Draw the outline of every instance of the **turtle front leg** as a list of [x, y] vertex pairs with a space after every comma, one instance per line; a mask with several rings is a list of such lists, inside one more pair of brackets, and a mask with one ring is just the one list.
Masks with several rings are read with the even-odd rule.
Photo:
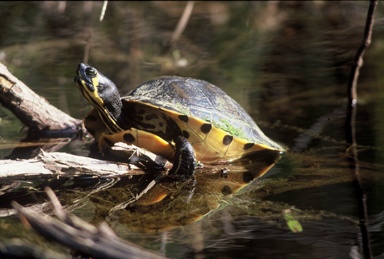
[[173, 162], [173, 166], [169, 171], [167, 177], [180, 181], [184, 181], [190, 179], [194, 174], [197, 163], [196, 161], [194, 149], [188, 140], [183, 136], [176, 137], [173, 141], [175, 145], [172, 145], [158, 136], [141, 130], [132, 129], [130, 130], [126, 130], [112, 135], [102, 134], [99, 139], [98, 146], [101, 153], [109, 153], [113, 145], [118, 142], [122, 142], [140, 147], [165, 158], [168, 160]]
[[164, 140], [158, 136], [148, 132], [131, 128], [133, 129], [122, 131], [118, 133], [112, 134], [102, 134], [99, 138], [98, 142], [99, 152], [104, 153], [109, 152], [113, 145], [118, 142], [122, 142], [130, 145], [134, 145], [141, 148], [149, 151], [155, 154], [165, 158], [170, 161], [172, 161], [175, 153], [173, 146], [168, 142]]
[[179, 136], [174, 139], [175, 149], [175, 153], [173, 161], [173, 166], [168, 173], [168, 177], [183, 181], [190, 179], [194, 174], [197, 162], [196, 163], [195, 153], [193, 148], [189, 141], [183, 136]]

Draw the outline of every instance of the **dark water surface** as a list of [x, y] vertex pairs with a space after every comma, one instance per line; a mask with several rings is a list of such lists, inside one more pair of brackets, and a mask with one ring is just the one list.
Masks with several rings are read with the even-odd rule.
[[[114, 186], [115, 192], [107, 191], [88, 196], [89, 190], [72, 181], [58, 188], [58, 195], [73, 213], [93, 223], [107, 221], [120, 237], [172, 258], [304, 258], [361, 258], [363, 253], [361, 231], [359, 227], [359, 200], [354, 182], [356, 170], [352, 170], [345, 139], [346, 101], [346, 87], [353, 58], [360, 43], [369, 2], [284, 2], [196, 2], [191, 17], [184, 32], [174, 44], [170, 44], [171, 37], [187, 2], [109, 2], [103, 23], [98, 21], [103, 2], [0, 2], [0, 61], [17, 77], [52, 104], [76, 118], [83, 118], [91, 108], [73, 82], [77, 64], [84, 61], [86, 41], [90, 41], [88, 63], [97, 68], [116, 83], [121, 93], [126, 93], [140, 83], [161, 75], [176, 75], [200, 78], [219, 86], [243, 106], [267, 135], [288, 148], [286, 155], [264, 176], [250, 183], [238, 193], [232, 195], [220, 189], [219, 181], [207, 181], [210, 185], [192, 197], [192, 206], [179, 204], [176, 198], [166, 205], [144, 206], [110, 215], [106, 212], [119, 203], [115, 198], [130, 198], [125, 191], [130, 182], [121, 181]], [[358, 85], [359, 100], [355, 125], [360, 177], [366, 196], [367, 221], [373, 257], [384, 258], [384, 88], [383, 5], [379, 3], [376, 14], [372, 43], [367, 50]], [[11, 112], [0, 105], [0, 158], [5, 159], [26, 135], [26, 130]], [[0, 217], [0, 243], [16, 236], [65, 253], [69, 252], [58, 245], [46, 242], [31, 230], [25, 229], [16, 216]], [[87, 156], [88, 145], [77, 139], [61, 147], [58, 151]], [[303, 227], [303, 232], [293, 233], [287, 226], [284, 215], [288, 208]], [[43, 192], [37, 191], [17, 198], [26, 204], [46, 198]], [[40, 184], [24, 182], [25, 188]], [[237, 175], [235, 166], [229, 174]], [[3, 199], [1, 208], [7, 208]], [[187, 192], [179, 197], [189, 197]]]

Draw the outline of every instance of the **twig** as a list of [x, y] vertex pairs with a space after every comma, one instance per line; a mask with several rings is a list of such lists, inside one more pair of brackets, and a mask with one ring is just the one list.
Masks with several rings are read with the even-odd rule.
[[87, 32], [88, 34], [86, 39], [86, 43], [84, 47], [84, 54], [83, 61], [84, 63], [88, 63], [90, 50], [91, 44], [91, 40], [93, 36], [93, 33], [92, 28], [88, 28], [88, 32]]
[[357, 102], [357, 83], [359, 75], [359, 71], [363, 64], [363, 56], [366, 48], [370, 45], [373, 27], [374, 14], [377, 4], [378, 0], [371, 0], [367, 16], [366, 24], [363, 37], [362, 42], [356, 54], [353, 64], [348, 83], [348, 90], [349, 106], [355, 106]]
[[104, 18], [107, 7], [108, 1], [103, 1], [103, 4], [99, 20], [100, 22], [103, 21], [103, 17]]
[[174, 44], [179, 38], [185, 29], [187, 25], [191, 15], [194, 5], [194, 1], [188, 1], [181, 17], [177, 25], [175, 30], [172, 35], [171, 40], [171, 44]]
[[370, 45], [372, 33], [375, 9], [377, 5], [378, 0], [371, 0], [367, 16], [365, 29], [361, 45], [357, 51], [349, 79], [348, 84], [348, 103], [346, 123], [346, 141], [349, 145], [347, 149], [349, 166], [353, 173], [354, 180], [353, 181], [356, 193], [358, 205], [360, 228], [362, 239], [363, 253], [365, 258], [372, 258], [372, 252], [370, 244], [370, 239], [367, 224], [368, 215], [366, 201], [366, 194], [361, 182], [361, 178], [359, 169], [360, 167], [358, 157], [356, 138], [356, 132], [355, 125], [356, 127], [357, 99], [357, 83], [359, 75], [359, 71], [363, 64], [363, 56], [366, 48]]

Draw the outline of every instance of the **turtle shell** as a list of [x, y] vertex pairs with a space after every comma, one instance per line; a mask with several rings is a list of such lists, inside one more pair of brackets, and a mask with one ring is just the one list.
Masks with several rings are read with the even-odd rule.
[[[123, 105], [122, 114], [119, 124], [127, 129], [134, 128], [152, 133], [170, 142], [174, 136], [181, 134], [188, 139], [194, 148], [198, 160], [207, 162], [221, 160], [225, 161], [237, 159], [253, 152], [266, 149], [280, 151], [284, 150], [281, 146], [270, 139], [264, 134], [249, 115], [237, 102], [216, 86], [205, 81], [197, 79], [172, 76], [165, 76], [148, 81], [140, 85], [122, 98]], [[127, 136], [124, 138], [134, 140], [136, 136]]]

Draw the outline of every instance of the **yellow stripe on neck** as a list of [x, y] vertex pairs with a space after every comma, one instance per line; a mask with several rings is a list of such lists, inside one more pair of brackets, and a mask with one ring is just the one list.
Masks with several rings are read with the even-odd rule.
[[85, 97], [95, 108], [98, 112], [100, 117], [110, 133], [116, 133], [124, 130], [117, 124], [117, 123], [114, 118], [110, 115], [109, 111], [105, 108], [103, 99], [99, 96], [98, 88], [97, 87], [99, 83], [99, 81], [98, 77], [94, 77], [93, 79], [92, 77], [92, 83], [95, 88], [93, 92], [89, 90], [87, 86], [86, 85], [84, 80], [81, 80], [82, 88]]

